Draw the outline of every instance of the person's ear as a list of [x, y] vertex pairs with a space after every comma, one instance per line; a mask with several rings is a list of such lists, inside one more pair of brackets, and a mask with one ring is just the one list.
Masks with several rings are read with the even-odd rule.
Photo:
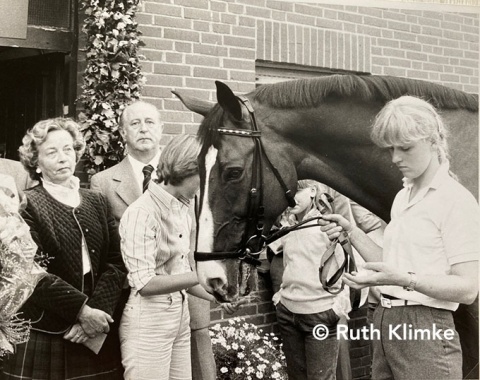
[[119, 132], [121, 136], [125, 143], [126, 139], [126, 132], [124, 127], [120, 127], [119, 130]]

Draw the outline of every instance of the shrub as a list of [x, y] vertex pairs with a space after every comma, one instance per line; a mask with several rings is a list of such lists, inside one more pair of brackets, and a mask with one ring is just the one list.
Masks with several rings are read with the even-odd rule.
[[138, 50], [140, 46], [145, 46], [140, 40], [141, 33], [137, 28], [135, 17], [138, 0], [81, 0], [81, 6], [85, 13], [86, 17], [83, 24], [83, 31], [86, 35], [87, 39], [85, 50], [87, 66], [83, 74], [83, 91], [78, 100], [82, 103], [84, 110], [79, 115], [87, 146], [85, 152], [86, 164], [89, 174], [112, 166], [122, 160], [124, 151], [123, 141], [118, 130], [118, 122], [120, 114], [127, 104], [139, 98], [142, 85], [145, 79], [141, 72]]
[[264, 333], [253, 324], [245, 322], [243, 318], [238, 317], [228, 320], [228, 324], [223, 325], [217, 324], [210, 328], [210, 332], [217, 370], [217, 379], [233, 380], [270, 379], [287, 379], [285, 357], [282, 350], [282, 345], [279, 338], [273, 333]]

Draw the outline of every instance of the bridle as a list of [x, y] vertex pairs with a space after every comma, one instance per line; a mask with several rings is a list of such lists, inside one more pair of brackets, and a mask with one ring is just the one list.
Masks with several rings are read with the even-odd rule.
[[[263, 174], [263, 158], [272, 171], [283, 190], [289, 207], [294, 207], [296, 202], [291, 191], [286, 185], [279, 172], [269, 158], [264, 148], [261, 138], [261, 132], [258, 128], [253, 107], [248, 99], [243, 96], [236, 96], [248, 111], [251, 121], [252, 130], [242, 130], [218, 128], [218, 134], [252, 138], [254, 142], [251, 185], [249, 192], [248, 208], [244, 238], [237, 251], [194, 252], [195, 261], [203, 261], [233, 259], [238, 259], [248, 264], [256, 266], [261, 264], [259, 257], [265, 246], [294, 230], [318, 226], [318, 222], [322, 217], [315, 217], [307, 219], [293, 226], [285, 228], [267, 237], [264, 234]], [[344, 289], [343, 281], [339, 288], [334, 288], [344, 271], [352, 272], [357, 270], [351, 246], [347, 234], [343, 232], [338, 240], [331, 245], [323, 255], [319, 270], [319, 278], [324, 289], [331, 294], [338, 294]], [[336, 242], [340, 243], [344, 253], [344, 261], [331, 278], [327, 277], [334, 260]], [[352, 290], [351, 295], [351, 303], [353, 308], [357, 308], [360, 302], [359, 293]], [[249, 230], [252, 225], [256, 227], [254, 233], [250, 235]], [[333, 207], [333, 198], [328, 201]], [[198, 245], [198, 234], [197, 236], [196, 248]], [[317, 220], [317, 224], [310, 223]]]
[[[246, 229], [240, 247], [237, 251], [211, 252], [201, 252], [195, 251], [194, 255], [195, 261], [208, 261], [213, 260], [236, 259], [242, 260], [246, 263], [256, 266], [260, 265], [259, 254], [264, 249], [267, 239], [264, 234], [263, 172], [263, 160], [270, 167], [277, 180], [284, 192], [287, 202], [290, 207], [294, 207], [296, 204], [292, 191], [287, 187], [279, 172], [269, 158], [264, 148], [261, 138], [261, 132], [258, 128], [253, 108], [249, 100], [243, 96], [236, 96], [247, 109], [250, 117], [252, 130], [242, 130], [219, 128], [217, 132], [223, 135], [230, 135], [245, 138], [252, 138], [254, 142], [254, 147], [252, 167], [252, 178], [249, 192], [248, 207], [246, 219]], [[251, 225], [254, 226], [254, 232], [250, 234]]]

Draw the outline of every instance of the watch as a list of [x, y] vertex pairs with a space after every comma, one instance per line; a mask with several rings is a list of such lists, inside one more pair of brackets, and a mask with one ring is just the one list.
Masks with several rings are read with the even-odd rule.
[[414, 291], [417, 282], [417, 278], [415, 273], [413, 272], [408, 272], [408, 273], [410, 276], [410, 281], [408, 285], [409, 286], [404, 286], [403, 288], [408, 291]]

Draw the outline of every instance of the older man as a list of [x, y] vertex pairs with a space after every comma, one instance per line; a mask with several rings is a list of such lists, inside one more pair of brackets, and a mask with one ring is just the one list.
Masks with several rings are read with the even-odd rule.
[[159, 112], [154, 105], [141, 101], [137, 101], [126, 107], [123, 112], [120, 119], [120, 132], [126, 144], [127, 155], [120, 163], [104, 171], [95, 174], [91, 179], [91, 189], [100, 191], [106, 196], [115, 217], [117, 224], [127, 207], [137, 199], [142, 193], [149, 180], [156, 177], [156, 169], [160, 155], [160, 141], [163, 130]]
[[[120, 132], [126, 144], [127, 155], [120, 163], [104, 171], [95, 174], [91, 179], [91, 189], [102, 192], [107, 198], [118, 225], [121, 218], [127, 207], [135, 201], [142, 193], [151, 179], [157, 179], [156, 170], [160, 155], [160, 140], [162, 136], [163, 128], [158, 109], [152, 104], [142, 101], [138, 101], [131, 104], [124, 109], [120, 119]], [[216, 378], [215, 364], [208, 329], [210, 321], [210, 307], [209, 302], [190, 295], [189, 300], [189, 306], [191, 322], [192, 374], [194, 380], [212, 380]], [[127, 300], [129, 291], [125, 293], [122, 307], [117, 317], [119, 319], [124, 306]]]

